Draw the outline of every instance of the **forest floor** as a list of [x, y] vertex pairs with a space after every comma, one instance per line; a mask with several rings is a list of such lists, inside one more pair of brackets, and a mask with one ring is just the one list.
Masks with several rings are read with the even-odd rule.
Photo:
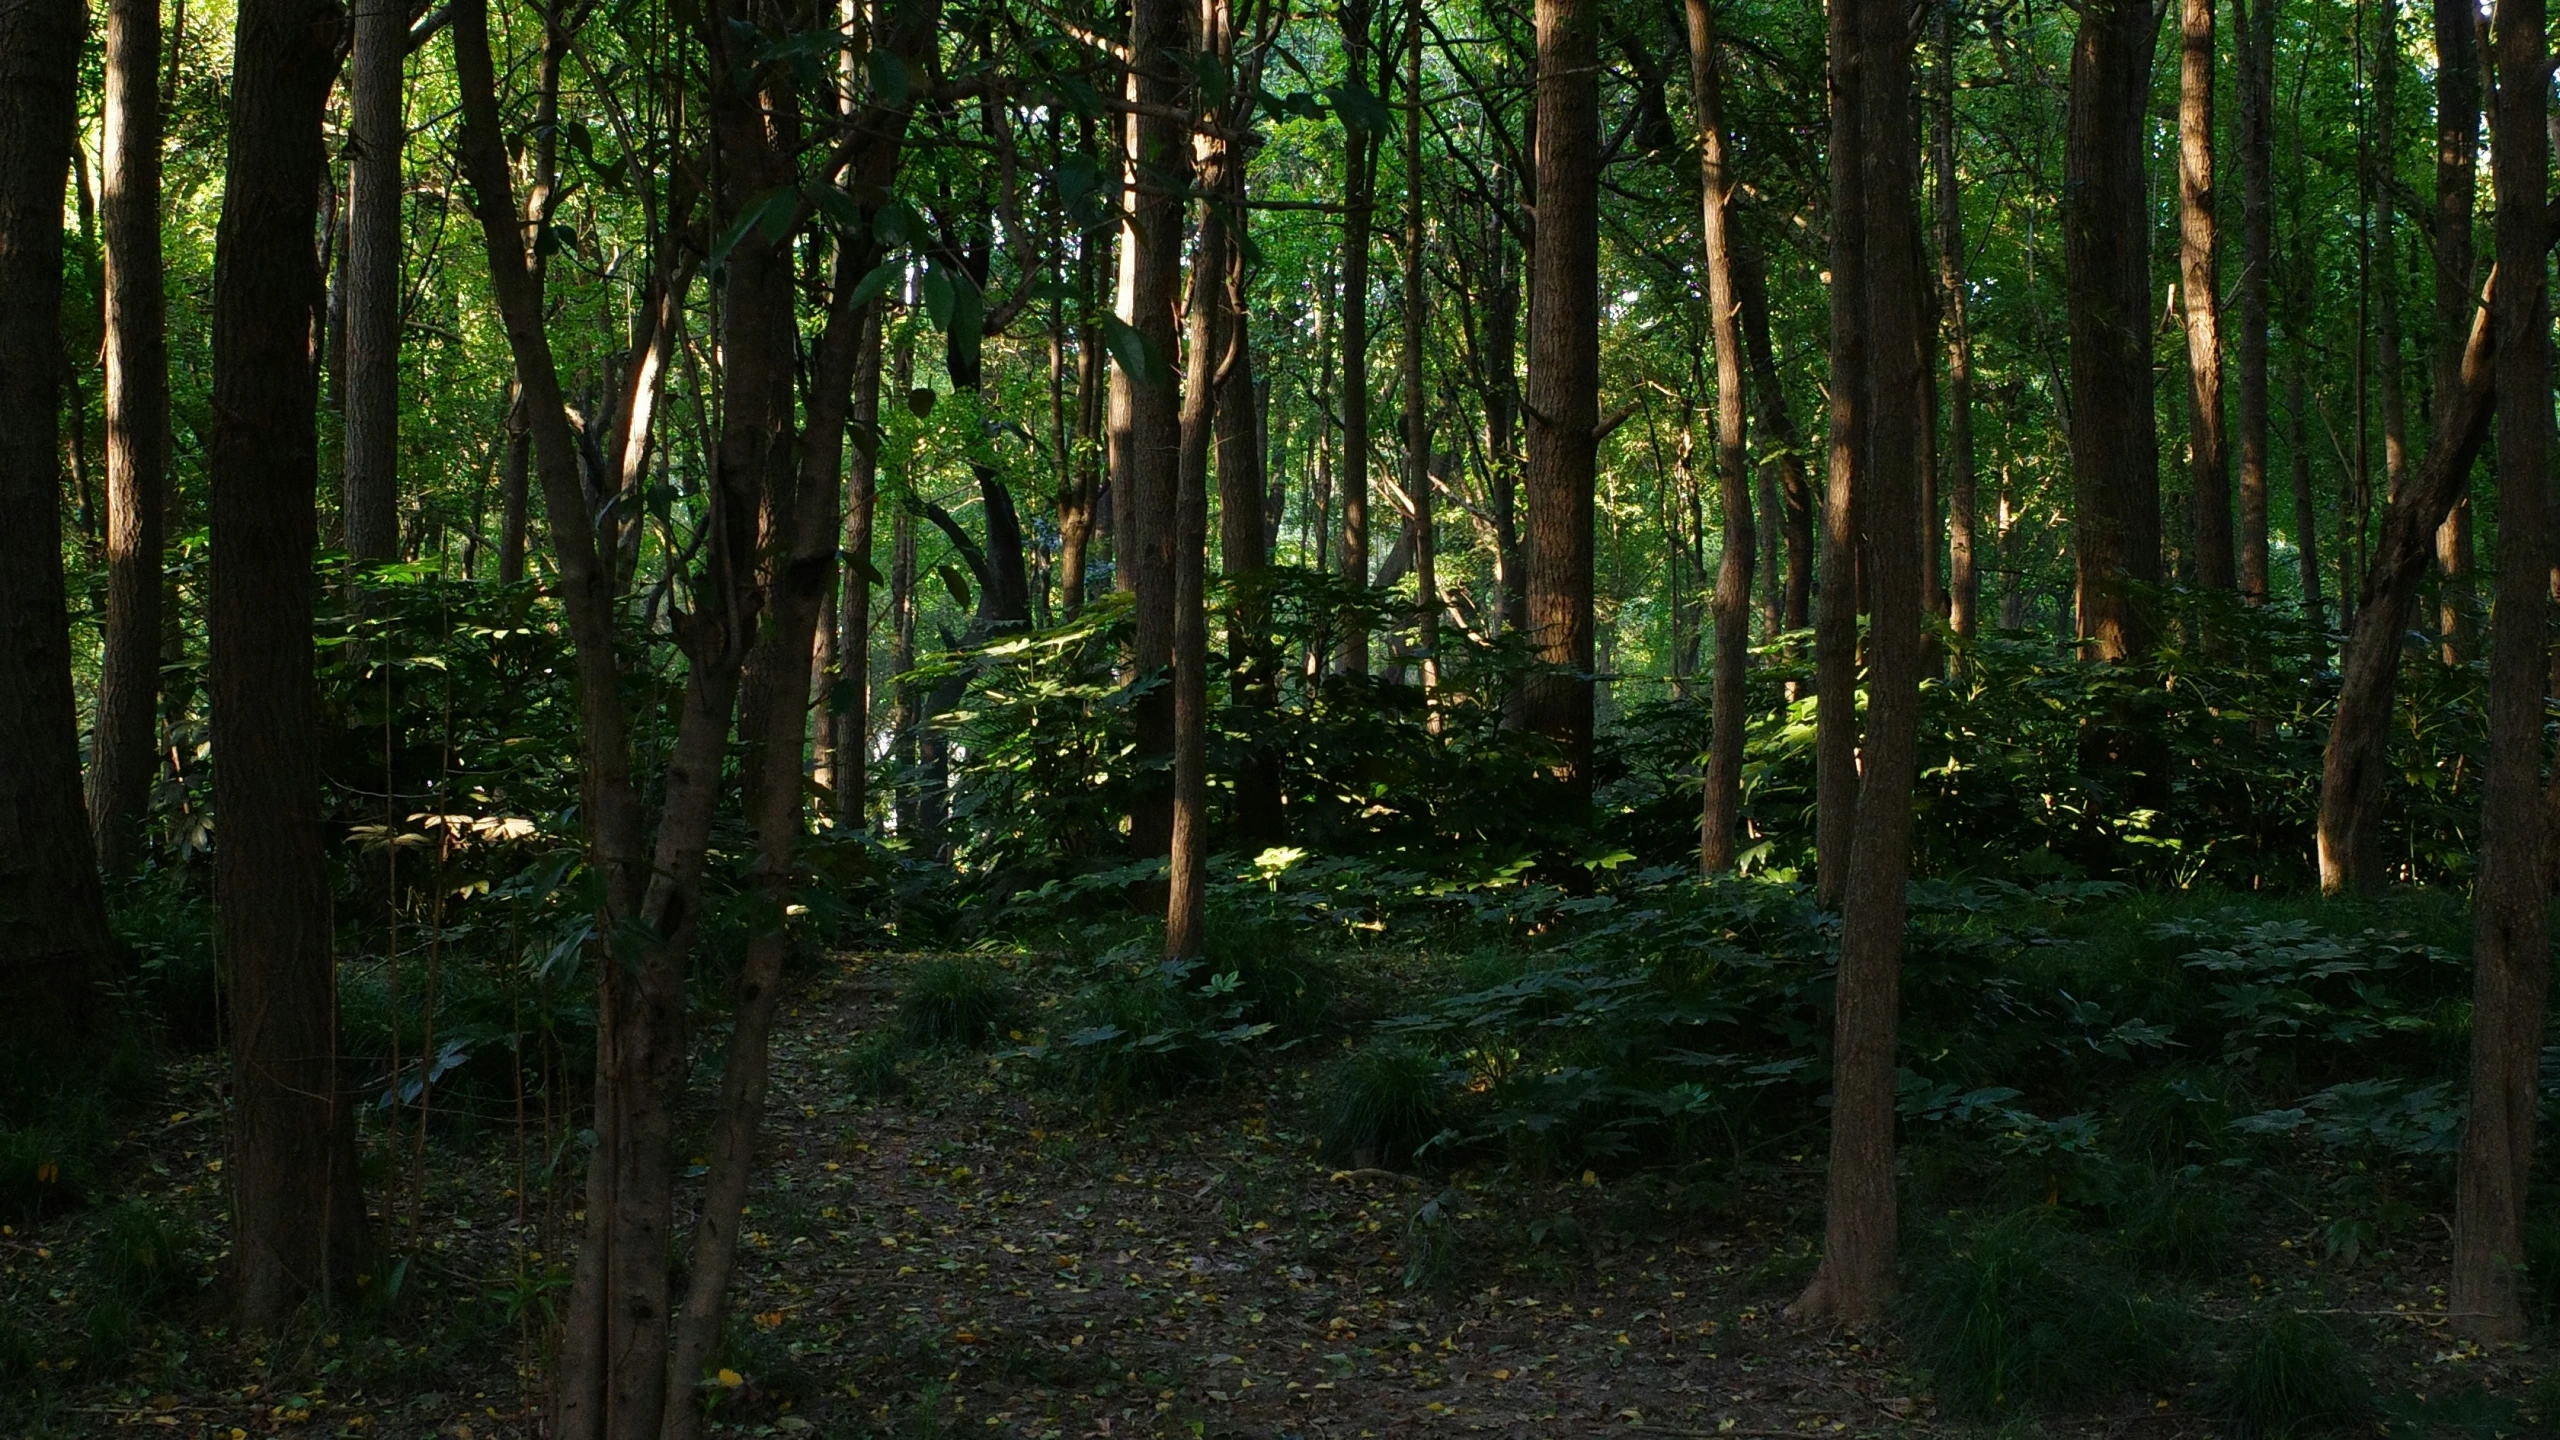
[[[907, 1061], [906, 1094], [882, 1101], [847, 1095], [842, 1061], [855, 1040], [892, 1024], [901, 957], [836, 958], [806, 978], [778, 1036], [766, 1155], [736, 1285], [738, 1323], [721, 1361], [713, 1420], [722, 1433], [865, 1437], [1382, 1437], [1408, 1435], [1932, 1436], [1990, 1433], [1941, 1414], [1926, 1372], [1893, 1337], [1798, 1324], [1781, 1313], [1809, 1273], [1820, 1219], [1818, 1154], [1689, 1186], [1654, 1178], [1463, 1176], [1453, 1185], [1320, 1163], [1313, 1135], [1313, 1045], [1174, 1103], [1111, 1116], [1080, 1095], [1044, 1089], [1020, 1062], [950, 1051]], [[398, 1296], [270, 1341], [243, 1341], [219, 1326], [213, 1290], [137, 1332], [121, 1362], [45, 1360], [86, 1325], [78, 1250], [98, 1233], [80, 1213], [0, 1232], [0, 1285], [61, 1322], [34, 1337], [43, 1399], [0, 1434], [158, 1433], [218, 1440], [277, 1434], [482, 1440], [529, 1435], [538, 1321], [560, 1279], [521, 1200], [518, 1151], [486, 1143], [431, 1153], [419, 1228], [396, 1214], [376, 1226], [414, 1257]], [[2280, 1291], [2337, 1318], [2385, 1395], [2517, 1390], [2530, 1382], [2533, 1352], [2482, 1353], [2441, 1330], [2442, 1236], [2348, 1270], [2322, 1265], [2310, 1216], [2264, 1215], [2227, 1283], [2192, 1297], [2199, 1311], [2236, 1311]], [[218, 1235], [220, 1129], [213, 1071], [173, 1070], [166, 1116], [125, 1136], [110, 1196], [135, 1194]], [[2228, 1434], [2203, 1381], [2042, 1418], [2014, 1434], [2164, 1437]]]

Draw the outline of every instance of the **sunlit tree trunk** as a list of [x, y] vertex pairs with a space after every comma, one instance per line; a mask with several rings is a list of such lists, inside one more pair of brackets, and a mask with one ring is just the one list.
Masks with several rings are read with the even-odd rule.
[[348, 67], [349, 104], [348, 237], [345, 259], [346, 357], [341, 400], [345, 423], [342, 503], [347, 550], [358, 562], [398, 559], [400, 537], [397, 499], [403, 166], [403, 62], [407, 47], [408, 9], [400, 0], [352, 0], [353, 42]]
[[[2473, 0], [2435, 0], [2433, 20], [2436, 55], [2436, 191], [2432, 232], [2434, 325], [2436, 336], [2432, 381], [2433, 405], [2438, 414], [2460, 382], [2461, 355], [2452, 342], [2472, 308], [2476, 262], [2474, 233], [2481, 101], [2476, 5]], [[2475, 644], [2472, 593], [2473, 547], [2470, 498], [2466, 492], [2456, 502], [2435, 535], [2436, 561], [2441, 578], [2439, 622], [2447, 664], [2467, 661]]]
[[142, 826], [158, 761], [156, 700], [161, 666], [164, 524], [169, 411], [160, 209], [162, 115], [158, 96], [160, 21], [157, 0], [112, 0], [108, 8], [101, 225], [104, 240], [107, 601], [87, 802], [99, 866], [110, 874], [125, 872], [141, 857]]
[[2481, 824], [2481, 870], [2475, 891], [2473, 1015], [2468, 1103], [2456, 1180], [2456, 1210], [2448, 1314], [2456, 1331], [2479, 1340], [2521, 1339], [2528, 1324], [2524, 1231], [2550, 970], [2545, 819], [2541, 791], [2548, 655], [2549, 477], [2553, 440], [2550, 317], [2546, 296], [2548, 113], [2552, 60], [2543, 0], [2502, 0], [2493, 22], [2496, 91], [2492, 149], [2497, 285], [2493, 306], [2496, 358], [2499, 513]]
[[234, 1078], [229, 1174], [234, 1228], [232, 1294], [242, 1324], [279, 1326], [306, 1296], [348, 1289], [361, 1259], [365, 1219], [355, 1166], [353, 1110], [339, 1070], [330, 873], [321, 834], [320, 726], [313, 630], [318, 459], [310, 316], [322, 288], [312, 245], [324, 169], [323, 106], [337, 67], [338, 9], [326, 0], [247, 0], [239, 7], [224, 202], [216, 243], [213, 318], [213, 431], [208, 449], [214, 565], [209, 621], [215, 800], [222, 835], [215, 849], [215, 897], [227, 977]]
[[1413, 568], [1417, 583], [1418, 640], [1422, 685], [1428, 705], [1438, 691], [1440, 603], [1431, 482], [1431, 423], [1423, 355], [1429, 342], [1423, 190], [1421, 69], [1423, 16], [1420, 0], [1407, 0], [1404, 127], [1405, 206], [1402, 251], [1403, 329], [1401, 358], [1406, 507], [1411, 525]]
[[64, 181], [73, 143], [74, 109], [86, 12], [71, 0], [32, 0], [0, 11], [0, 513], [10, 518], [0, 525], [0, 1008], [13, 1018], [13, 1037], [38, 1064], [76, 1050], [93, 1038], [108, 946], [107, 923], [82, 796], [62, 560], [60, 417]]
[[1722, 119], [1715, 22], [1711, 0], [1685, 0], [1692, 89], [1701, 159], [1702, 244], [1715, 372], [1715, 438], [1718, 493], [1722, 516], [1722, 553], [1713, 594], [1714, 646], [1710, 736], [1701, 825], [1701, 871], [1710, 877], [1734, 867], [1734, 833], [1739, 821], [1750, 591], [1755, 539], [1746, 439], [1742, 346], [1730, 224], [1731, 178]]
[[[2235, 585], [2228, 444], [2225, 429], [2217, 202], [2214, 171], [2215, 0], [2180, 0], [2179, 187], [2181, 307], [2184, 321], [2189, 377], [2190, 472], [2196, 582], [2207, 590], [2231, 590]], [[2092, 403], [2087, 391], [2078, 391], [2077, 404]]]
[[1531, 268], [1527, 383], [1528, 637], [1543, 670], [1520, 686], [1516, 699], [1521, 724], [1553, 745], [1566, 808], [1576, 810], [1588, 800], [1594, 713], [1593, 545], [1598, 409], [1598, 191], [1600, 126], [1597, 74], [1597, 8], [1592, 0], [1537, 0], [1536, 239]]
[[1931, 159], [1934, 182], [1941, 312], [1946, 350], [1947, 441], [1944, 459], [1948, 493], [1948, 624], [1960, 643], [1972, 640], [1978, 628], [1980, 589], [1977, 560], [1976, 471], [1973, 437], [1972, 343], [1967, 308], [1962, 196], [1957, 174], [1955, 112], [1957, 41], [1955, 5], [1943, 2], [1936, 10], [1939, 57]]
[[1816, 725], [1816, 893], [1820, 905], [1836, 908], [1845, 894], [1858, 782], [1857, 678], [1859, 529], [1858, 496], [1867, 459], [1868, 343], [1866, 334], [1867, 228], [1863, 168], [1847, 161], [1865, 150], [1864, 73], [1860, 0], [1838, 0], [1828, 8], [1831, 187], [1828, 463], [1822, 510], [1815, 647]]
[[[1208, 488], [1218, 385], [1217, 369], [1224, 347], [1230, 240], [1223, 202], [1231, 156], [1224, 139], [1204, 134], [1194, 143], [1193, 173], [1204, 198], [1195, 232], [1187, 312], [1187, 361], [1181, 408], [1178, 469], [1169, 522], [1174, 544], [1175, 607], [1173, 633], [1174, 774], [1170, 877], [1165, 947], [1168, 961], [1198, 958], [1205, 936], [1208, 828], [1206, 731], [1208, 724], [1206, 574]], [[1231, 13], [1225, 0], [1199, 0], [1196, 61], [1202, 68], [1225, 63], [1231, 52]]]
[[[1335, 477], [1341, 516], [1339, 570], [1346, 584], [1364, 588], [1371, 583], [1371, 539], [1368, 513], [1371, 428], [1368, 353], [1370, 334], [1368, 305], [1377, 166], [1382, 137], [1355, 114], [1343, 113], [1345, 171], [1340, 306], [1342, 453]], [[1353, 84], [1368, 86], [1373, 71], [1369, 60], [1374, 9], [1371, 0], [1345, 0], [1338, 18], [1347, 69]], [[1334, 667], [1344, 674], [1368, 674], [1370, 639], [1365, 622], [1357, 612], [1345, 612]]]

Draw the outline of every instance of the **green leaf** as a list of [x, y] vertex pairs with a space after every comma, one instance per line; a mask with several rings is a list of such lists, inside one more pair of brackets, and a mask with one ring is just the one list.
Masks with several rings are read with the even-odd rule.
[[953, 314], [954, 288], [951, 277], [940, 262], [929, 262], [921, 279], [921, 290], [928, 318], [938, 329], [949, 330]]
[[761, 229], [767, 231], [767, 243], [777, 242], [788, 229], [798, 205], [797, 191], [791, 187], [778, 187], [750, 200], [732, 226], [714, 247], [708, 259], [708, 268], [717, 270], [736, 246], [744, 240], [750, 231]]
[[936, 404], [937, 393], [929, 387], [916, 387], [909, 392], [908, 399], [909, 409], [920, 419], [929, 417]]
[[1102, 319], [1107, 347], [1115, 361], [1133, 381], [1147, 383], [1168, 372], [1165, 359], [1143, 333], [1115, 315], [1104, 315]]
[[893, 258], [882, 261], [860, 279], [847, 297], [847, 304], [857, 307], [869, 304], [878, 299], [903, 272], [905, 261]]
[[876, 103], [893, 108], [906, 105], [910, 92], [909, 68], [896, 55], [885, 50], [873, 49], [867, 56], [865, 62], [873, 99]]
[[956, 565], [946, 562], [939, 566], [937, 572], [957, 605], [965, 611], [973, 608], [972, 594], [967, 581]]

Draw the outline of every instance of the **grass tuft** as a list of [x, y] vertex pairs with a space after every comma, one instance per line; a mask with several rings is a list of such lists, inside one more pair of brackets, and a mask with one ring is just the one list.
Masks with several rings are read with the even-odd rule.
[[1951, 1227], [1937, 1252], [1917, 1268], [1908, 1304], [1915, 1342], [1937, 1374], [1941, 1393], [1953, 1407], [1976, 1414], [1995, 1414], [2146, 1383], [2170, 1373], [2178, 1358], [2182, 1315], [2139, 1288], [2133, 1275], [2109, 1254], [2065, 1228], [2052, 1209], [2038, 1206], [1976, 1225]]
[[1406, 1168], [1417, 1150], [1442, 1130], [1449, 1079], [1438, 1057], [1404, 1042], [1382, 1039], [1354, 1051], [1337, 1063], [1325, 1087], [1322, 1136], [1325, 1155], [1330, 1161], [1362, 1167]]
[[1015, 997], [997, 967], [987, 961], [970, 959], [935, 959], [918, 962], [911, 971], [900, 998], [901, 1029], [908, 1043], [923, 1048], [950, 1046], [973, 1048], [984, 1046], [1014, 1009]]
[[2217, 1403], [2244, 1436], [2285, 1436], [2336, 1428], [2361, 1417], [2369, 1406], [2367, 1376], [2334, 1328], [2319, 1316], [2279, 1309], [2248, 1328], [2215, 1388]]

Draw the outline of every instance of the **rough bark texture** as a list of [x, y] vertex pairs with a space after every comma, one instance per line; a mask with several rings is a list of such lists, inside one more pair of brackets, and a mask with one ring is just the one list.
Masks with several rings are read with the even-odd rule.
[[2433, 535], [2465, 493], [2493, 413], [2494, 367], [2491, 310], [2484, 308], [2475, 319], [2451, 388], [2438, 394], [2439, 420], [2414, 481], [2392, 497], [2363, 581], [2342, 660], [2339, 693], [2324, 753], [2316, 851], [2322, 891], [2333, 895], [2377, 888], [2384, 880], [2382, 818], [2389, 738], [2404, 638], [2412, 621]]
[[1421, 71], [1423, 16], [1420, 0], [1407, 0], [1404, 127], [1405, 204], [1402, 251], [1403, 329], [1401, 349], [1405, 505], [1412, 536], [1412, 564], [1417, 583], [1418, 648], [1426, 705], [1438, 691], [1440, 606], [1431, 478], [1432, 431], [1424, 359], [1429, 344], [1423, 191]]
[[214, 426], [208, 450], [214, 566], [208, 619], [215, 802], [222, 826], [214, 857], [218, 934], [228, 985], [234, 1092], [228, 1178], [233, 1190], [233, 1300], [243, 1325], [280, 1325], [306, 1296], [346, 1288], [360, 1258], [365, 1220], [355, 1167], [353, 1111], [339, 1075], [329, 873], [323, 846], [313, 622], [318, 463], [310, 317], [323, 291], [312, 242], [324, 169], [322, 109], [335, 72], [341, 12], [326, 0], [247, 0], [239, 7], [224, 201], [216, 245], [212, 338]]
[[2161, 581], [2161, 543], [2150, 319], [2143, 139], [2158, 13], [2146, 0], [2095, 0], [2085, 8], [2074, 47], [2068, 112], [2063, 203], [2073, 402], [2069, 443], [2074, 475], [2078, 630], [2090, 657], [2114, 662], [2149, 649], [2155, 627], [2145, 605], [2133, 599], [2133, 587]]
[[2242, 192], [2242, 269], [2236, 286], [2239, 306], [2237, 437], [2238, 478], [2237, 586], [2245, 603], [2263, 604], [2269, 591], [2269, 304], [2272, 258], [2272, 68], [2274, 0], [2233, 0], [2238, 145]]
[[[1234, 704], [1267, 717], [1277, 708], [1279, 655], [1270, 643], [1267, 579], [1271, 561], [1263, 517], [1280, 498], [1269, 493], [1261, 431], [1264, 403], [1254, 378], [1243, 232], [1249, 219], [1244, 202], [1245, 166], [1229, 165], [1226, 174], [1227, 224], [1239, 242], [1228, 245], [1228, 270], [1220, 290], [1225, 341], [1217, 401], [1216, 442], [1222, 566], [1229, 587], [1228, 658]], [[1279, 753], [1271, 747], [1257, 747], [1239, 758], [1234, 776], [1237, 841], [1244, 850], [1280, 843], [1285, 836]]]
[[1578, 812], [1589, 796], [1594, 705], [1593, 540], [1598, 409], [1597, 205], [1599, 161], [1596, 6], [1589, 0], [1537, 0], [1536, 243], [1531, 265], [1527, 383], [1528, 637], [1543, 670], [1522, 683], [1516, 698], [1520, 723], [1553, 745], [1566, 808]]
[[2294, 215], [2293, 281], [2289, 289], [2287, 391], [2286, 400], [2291, 494], [2300, 591], [2304, 617], [2315, 626], [2322, 624], [2323, 608], [2316, 507], [2310, 465], [2309, 401], [2307, 393], [2308, 337], [2313, 317], [2313, 286], [2310, 245], [2301, 228], [2298, 198]]
[[112, 0], [108, 8], [101, 223], [104, 248], [107, 605], [87, 799], [99, 867], [111, 874], [125, 872], [140, 858], [143, 822], [157, 766], [157, 699], [162, 639], [163, 558], [168, 426], [168, 374], [160, 219], [162, 116], [157, 92], [160, 40], [158, 0]]
[[1973, 437], [1972, 349], [1967, 304], [1962, 195], [1957, 173], [1955, 111], [1957, 39], [1955, 6], [1943, 3], [1936, 10], [1939, 55], [1931, 159], [1934, 182], [1941, 319], [1946, 350], [1947, 442], [1943, 459], [1948, 495], [1948, 624], [1960, 643], [1972, 640], [1979, 626], [1980, 587], [1977, 555], [1977, 481]]
[[403, 62], [407, 47], [408, 7], [404, 0], [352, 0], [353, 40], [349, 63], [348, 243], [345, 258], [346, 349], [341, 400], [344, 416], [343, 523], [348, 554], [360, 562], [398, 559], [397, 475], [404, 123], [402, 114]]
[[1715, 22], [1710, 0], [1685, 0], [1692, 89], [1701, 159], [1702, 209], [1701, 234], [1715, 369], [1715, 445], [1723, 547], [1712, 600], [1715, 642], [1711, 702], [1711, 730], [1701, 824], [1701, 871], [1712, 876], [1734, 866], [1734, 834], [1739, 821], [1750, 594], [1755, 541], [1746, 443], [1743, 360], [1730, 225], [1731, 178], [1723, 126]]
[[[1371, 540], [1368, 513], [1371, 428], [1368, 353], [1370, 334], [1368, 307], [1377, 164], [1382, 136], [1346, 115], [1342, 282], [1340, 297], [1342, 458], [1336, 478], [1341, 514], [1339, 569], [1345, 582], [1360, 588], [1371, 584]], [[1374, 8], [1369, 0], [1346, 0], [1340, 11], [1340, 29], [1348, 70], [1355, 83], [1367, 85], [1371, 77], [1370, 37]], [[1334, 667], [1343, 674], [1366, 675], [1369, 668], [1369, 636], [1360, 611], [1345, 611]]]
[[[2180, 0], [2179, 186], [2180, 279], [2189, 375], [2190, 470], [2195, 576], [2200, 588], [2230, 591], [2235, 585], [2228, 444], [2225, 429], [2218, 228], [2214, 171], [2215, 0]], [[2074, 398], [2085, 406], [2091, 397], [2082, 391]]]
[[[1768, 518], [1771, 529], [1782, 537], [1784, 563], [1778, 626], [1787, 632], [1803, 629], [1809, 620], [1814, 556], [1813, 502], [1805, 454], [1798, 441], [1783, 386], [1775, 363], [1765, 279], [1759, 258], [1746, 247], [1738, 247], [1735, 264], [1737, 297], [1751, 370], [1749, 386], [1764, 475], [1774, 469], [1779, 502]], [[1778, 564], [1772, 563], [1766, 584], [1780, 586]]]
[[2545, 282], [2548, 89], [2552, 66], [2543, 0], [2503, 0], [2493, 22], [2497, 85], [2492, 150], [2497, 288], [2494, 301], [2500, 492], [2481, 826], [2481, 871], [2475, 890], [2473, 1021], [2468, 1103], [2458, 1174], [2448, 1317], [2460, 1333], [2483, 1340], [2518, 1340], [2528, 1325], [2523, 1222], [2539, 1096], [2537, 1083], [2549, 976], [2545, 815], [2541, 797], [2544, 701], [2548, 670], [2549, 467], [2553, 445], [2549, 318]]
[[[1210, 198], [1201, 205], [1194, 242], [1187, 319], [1187, 360], [1180, 416], [1180, 444], [1172, 513], [1165, 518], [1173, 537], [1175, 590], [1173, 626], [1174, 786], [1165, 954], [1169, 961], [1198, 958], [1205, 938], [1206, 862], [1209, 839], [1207, 800], [1207, 495], [1226, 314], [1220, 296], [1227, 283], [1230, 255], [1225, 211], [1219, 199], [1231, 158], [1224, 139], [1203, 135], [1194, 148], [1195, 181]], [[1199, 0], [1198, 58], [1203, 65], [1219, 63], [1225, 51], [1229, 16], [1224, 0]]]
[[[1147, 353], [1144, 373], [1134, 375], [1118, 362], [1112, 367], [1108, 414], [1108, 463], [1119, 554], [1117, 584], [1137, 599], [1131, 663], [1135, 676], [1151, 676], [1170, 664], [1174, 615], [1172, 511], [1180, 437], [1175, 365], [1183, 225], [1181, 196], [1190, 182], [1187, 128], [1178, 117], [1187, 27], [1182, 0], [1132, 0], [1128, 99], [1144, 108], [1125, 119], [1123, 160], [1127, 218], [1120, 231], [1117, 319], [1137, 332]], [[1158, 685], [1136, 703], [1137, 763], [1142, 767], [1170, 767], [1174, 722], [1170, 689]], [[1132, 805], [1131, 844], [1138, 855], [1168, 853], [1172, 820], [1170, 774], [1144, 788]]]
[[84, 12], [73, 0], [31, 0], [0, 11], [0, 513], [10, 517], [0, 528], [0, 1003], [34, 1066], [76, 1049], [92, 1038], [109, 934], [82, 797], [61, 553], [60, 435], [62, 198], [70, 155]]
[[866, 823], [871, 704], [870, 680], [874, 518], [877, 506], [879, 408], [884, 326], [882, 306], [868, 307], [851, 398], [852, 452], [847, 462], [846, 503], [843, 521], [843, 550], [851, 562], [843, 567], [833, 655], [838, 677], [831, 697], [833, 754], [829, 762], [834, 791], [835, 814], [840, 824], [859, 829]]
[[1858, 491], [1867, 456], [1866, 221], [1862, 167], [1846, 160], [1864, 152], [1863, 75], [1859, 0], [1840, 0], [1829, 7], [1830, 173], [1831, 196], [1828, 471], [1822, 513], [1815, 648], [1816, 728], [1816, 887], [1819, 904], [1836, 908], [1845, 894], [1858, 782], [1857, 753]]
[[1869, 457], [1861, 476], [1870, 602], [1870, 699], [1844, 908], [1832, 1064], [1834, 1090], [1823, 1261], [1795, 1312], [1861, 1325], [1881, 1319], [1896, 1287], [1898, 1218], [1894, 1130], [1895, 1056], [1922, 662], [1920, 470], [1929, 366], [1918, 231], [1918, 146], [1912, 106], [1912, 34], [1896, 5], [1868, 0], [1861, 29], [1864, 210], [1868, 235], [1865, 303], [1869, 349]]
[[[2463, 355], [2452, 343], [2472, 305], [2476, 261], [2474, 231], [2481, 100], [2476, 8], [2472, 0], [2435, 0], [2433, 19], [2437, 55], [2436, 188], [2432, 236], [2434, 329], [2433, 391], [2438, 416], [2458, 383]], [[2441, 578], [2439, 620], [2448, 664], [2466, 661], [2473, 647], [2471, 506], [2467, 494], [2458, 497], [2435, 536], [2436, 559]]]

